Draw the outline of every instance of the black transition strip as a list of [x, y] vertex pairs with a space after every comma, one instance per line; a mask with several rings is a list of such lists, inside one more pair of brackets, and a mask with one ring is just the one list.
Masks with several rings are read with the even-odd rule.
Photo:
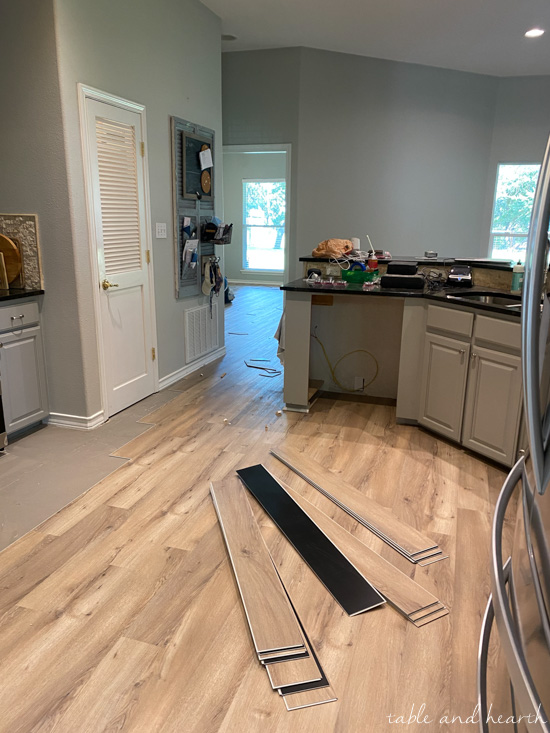
[[260, 464], [236, 471], [249, 491], [254, 496], [324, 585], [350, 617], [383, 604], [385, 600], [378, 592], [355, 568], [289, 495], [263, 465]]

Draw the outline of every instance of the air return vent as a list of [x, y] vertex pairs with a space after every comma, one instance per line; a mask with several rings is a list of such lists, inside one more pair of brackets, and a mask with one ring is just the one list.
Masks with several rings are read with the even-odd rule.
[[212, 305], [212, 318], [210, 311], [210, 305], [205, 305], [185, 310], [185, 359], [186, 363], [191, 362], [204, 355], [209, 353], [217, 348], [219, 344], [218, 329], [218, 304], [214, 302]]

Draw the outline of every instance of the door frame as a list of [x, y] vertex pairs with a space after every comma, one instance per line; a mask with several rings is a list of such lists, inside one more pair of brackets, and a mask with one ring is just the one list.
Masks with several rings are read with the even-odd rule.
[[275, 144], [223, 145], [223, 154], [240, 153], [259, 153], [282, 152], [286, 152], [285, 163], [285, 178], [286, 184], [285, 189], [286, 193], [285, 200], [286, 209], [285, 214], [285, 252], [283, 278], [283, 282], [288, 282], [289, 278], [290, 248], [290, 222], [291, 200], [291, 159], [292, 145], [288, 143]]
[[[144, 105], [124, 99], [81, 83], [77, 83], [84, 176], [85, 195], [88, 230], [88, 245], [91, 267], [97, 350], [99, 362], [101, 400], [104, 422], [110, 417], [108, 410], [107, 383], [101, 312], [99, 274], [97, 255], [93, 192], [90, 183], [92, 179], [92, 160], [87, 133], [88, 119], [87, 100], [92, 100], [137, 113], [140, 117], [144, 145], [143, 168], [143, 177], [145, 208], [144, 214], [145, 218], [145, 247], [150, 253], [150, 262], [147, 268], [148, 272], [151, 330], [151, 344], [158, 354], [156, 319], [151, 221], [147, 135], [146, 126], [146, 110]], [[154, 383], [154, 392], [158, 392], [159, 388], [158, 357], [152, 363]]]

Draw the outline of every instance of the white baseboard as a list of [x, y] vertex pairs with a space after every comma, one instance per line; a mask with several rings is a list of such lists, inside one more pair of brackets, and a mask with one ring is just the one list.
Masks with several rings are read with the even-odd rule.
[[64, 414], [60, 413], [50, 413], [46, 421], [48, 424], [61, 427], [84, 430], [90, 430], [97, 427], [105, 422], [106, 418], [103, 410], [101, 410], [96, 413], [88, 417], [84, 416]]
[[278, 282], [272, 281], [249, 280], [233, 279], [228, 279], [228, 284], [231, 285], [233, 284], [238, 285], [255, 285], [270, 286], [279, 287], [283, 285], [283, 281]]
[[226, 346], [219, 348], [207, 355], [194, 361], [164, 377], [159, 380], [159, 391], [166, 388], [182, 379], [198, 369], [219, 358], [220, 358], [226, 354]]

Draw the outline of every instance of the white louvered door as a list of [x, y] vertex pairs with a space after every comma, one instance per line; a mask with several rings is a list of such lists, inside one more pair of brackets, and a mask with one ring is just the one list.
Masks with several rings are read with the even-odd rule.
[[103, 345], [103, 368], [108, 417], [151, 394], [156, 387], [153, 366], [153, 337], [151, 298], [148, 271], [147, 232], [148, 222], [145, 192], [144, 159], [142, 155], [142, 118], [140, 113], [91, 99], [86, 99], [86, 114], [89, 157], [90, 188], [92, 195], [94, 233], [97, 249], [100, 301], [101, 330]]

